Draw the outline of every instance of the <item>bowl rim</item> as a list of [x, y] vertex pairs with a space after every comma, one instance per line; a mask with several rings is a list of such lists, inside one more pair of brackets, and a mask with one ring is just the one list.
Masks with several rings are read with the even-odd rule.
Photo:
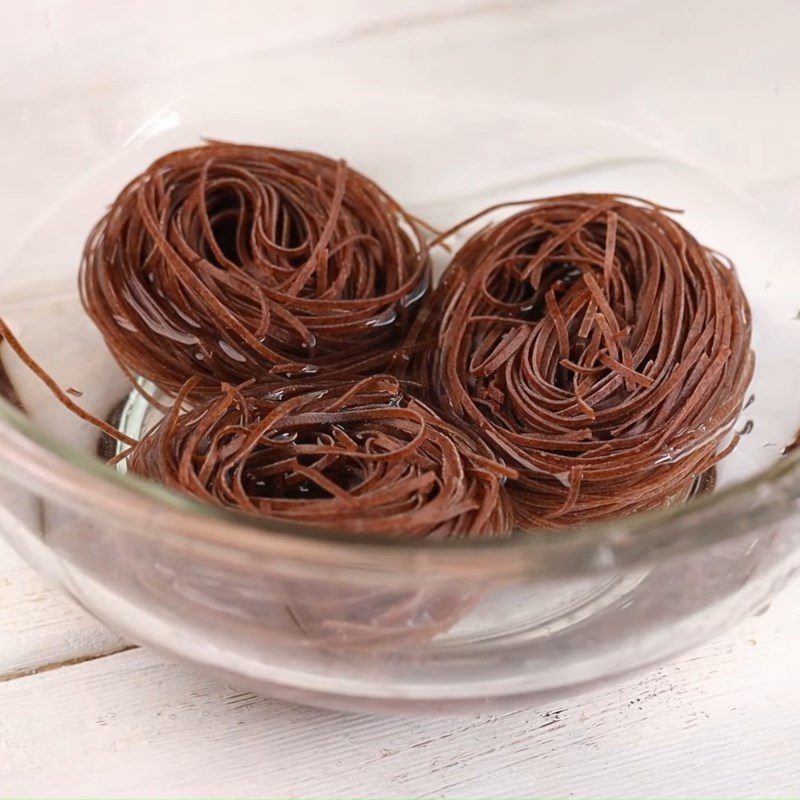
[[276, 558], [298, 563], [305, 569], [366, 569], [417, 576], [425, 574], [447, 579], [507, 580], [527, 576], [570, 577], [635, 566], [709, 546], [782, 520], [800, 509], [800, 450], [785, 455], [754, 476], [680, 505], [555, 532], [515, 532], [508, 539], [431, 542], [369, 540], [339, 531], [323, 531], [308, 525], [271, 520], [204, 504], [200, 501], [113, 468], [80, 449], [64, 443], [37, 426], [5, 398], [0, 398], [0, 467], [8, 479], [22, 487], [86, 514], [87, 500], [94, 515], [104, 514], [111, 525], [153, 540], [167, 535], [171, 546], [196, 555], [200, 549], [216, 558], [251, 566], [253, 558]]

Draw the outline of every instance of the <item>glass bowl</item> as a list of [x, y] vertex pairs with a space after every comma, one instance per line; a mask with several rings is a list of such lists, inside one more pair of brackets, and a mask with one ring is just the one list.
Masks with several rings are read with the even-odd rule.
[[[442, 229], [494, 202], [578, 191], [625, 192], [686, 210], [682, 223], [703, 241], [733, 258], [753, 308], [756, 372], [738, 428], [747, 433], [719, 469], [716, 490], [679, 507], [557, 533], [517, 533], [504, 542], [401, 545], [354, 540], [344, 530], [326, 535], [212, 509], [104, 465], [96, 432], [64, 410], [2, 345], [4, 401], [0, 402], [0, 529], [19, 553], [99, 618], [133, 640], [252, 689], [297, 701], [345, 709], [443, 711], [512, 705], [575, 691], [669, 658], [762, 607], [800, 565], [800, 453], [787, 452], [800, 422], [800, 275], [795, 266], [797, 242], [723, 175], [713, 171], [675, 136], [655, 136], [590, 97], [574, 77], [592, 68], [592, 85], [625, 86], [630, 109], [640, 104], [648, 86], [647, 113], [671, 120], [670, 93], [634, 75], [620, 76], [618, 63], [599, 59], [589, 30], [572, 31], [575, 19], [538, 5], [494, 20], [509, 48], [488, 71], [547, 65], [550, 82], [539, 99], [493, 87], [471, 74], [459, 84], [425, 32], [372, 35], [302, 53], [259, 50], [241, 19], [229, 34], [245, 44], [221, 55], [190, 48], [173, 58], [151, 41], [140, 75], [112, 68], [76, 34], [77, 25], [61, 19], [52, 32], [74, 60], [64, 75], [58, 62], [43, 55], [26, 99], [7, 86], [13, 109], [3, 119], [2, 169], [23, 187], [7, 204], [7, 241], [21, 241], [0, 272], [0, 312], [32, 354], [64, 386], [77, 387], [84, 407], [106, 419], [116, 410], [128, 432], [141, 430], [144, 413], [127, 399], [130, 389], [79, 305], [76, 274], [83, 242], [91, 226], [127, 180], [164, 152], [208, 137], [309, 149], [344, 158], [387, 188], [411, 211]], [[454, 52], [468, 39], [482, 48], [481, 19], [454, 23]], [[703, 48], [688, 41], [690, 58], [677, 67], [672, 81], [689, 88]], [[620, 48], [642, 35], [643, 11], [615, 33]], [[561, 57], [550, 61], [541, 23], [550, 37], [562, 37]], [[92, 64], [112, 71], [106, 82], [93, 81]], [[430, 64], [442, 63], [440, 81], [429, 81]], [[124, 44], [124, 21], [109, 22]], [[599, 19], [612, 34], [614, 13]]]

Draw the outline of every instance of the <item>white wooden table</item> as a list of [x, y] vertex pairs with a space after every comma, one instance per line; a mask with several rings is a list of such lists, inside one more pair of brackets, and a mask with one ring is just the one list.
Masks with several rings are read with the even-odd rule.
[[380, 718], [303, 708], [259, 697], [196, 674], [122, 642], [41, 581], [4, 544], [0, 547], [0, 797], [80, 796], [85, 797], [465, 797], [541, 796], [546, 797], [797, 797], [800, 793], [800, 627], [797, 620], [800, 582], [790, 586], [764, 615], [744, 622], [723, 638], [662, 668], [601, 691], [554, 704], [502, 714], [443, 718]]
[[[800, 583], [790, 586], [762, 617], [748, 619], [715, 643], [646, 675], [555, 705], [476, 717], [380, 719], [301, 708], [246, 693], [190, 672], [125, 643], [45, 584], [0, 541], [0, 797], [382, 796], [387, 797], [531, 796], [800, 797]], [[145, 2], [126, 24], [134, 48], [121, 59], [108, 32], [117, 4], [63, 1], [22, 3], [0, 33], [0, 127], [4, 146], [29, 134], [14, 123], [13, 108], [32, 93], [42, 93], [41, 74], [59, 58], [54, 95], [66, 97], [94, 70], [102, 70], [105, 85], [130, 83], [187, 63], [189, 40], [207, 45], [209, 58], [226, 58], [232, 48], [224, 36], [226, 13], [253, 18], [252, 36], [238, 47], [274, 50], [276, 61], [302, 53], [307, 70], [331, 62], [387, 86], [436, 86], [443, 97], [498, 98], [523, 104], [544, 101], [563, 88], [556, 73], [549, 82], [531, 80], [562, 60], [578, 51], [619, 70], [619, 82], [598, 84], [588, 69], [569, 88], [577, 114], [624, 113], [627, 125], [707, 166], [794, 226], [800, 210], [800, 72], [795, 54], [800, 5], [789, 0], [754, 3], [720, 0], [654, 3], [633, 28], [625, 20], [634, 0], [553, 3], [504, 0], [410, 0], [404, 3], [363, 0], [306, 0], [290, 4], [177, 2], [153, 5], [153, 13], [175, 25], [189, 12], [198, 30], [173, 42], [148, 21]], [[30, 223], [24, 199], [3, 207], [5, 242], [21, 235]], [[669, 77], [674, 60], [698, 65], [698, 79], [675, 84]], [[57, 193], [75, 174], [42, 174], [40, 189]], [[15, 163], [0, 163], [0, 188], [15, 184]], [[71, 163], [76, 175], [87, 166], [77, 151]], [[707, 69], [709, 40], [720, 57]], [[677, 17], [682, 35], [676, 40], [669, 22]], [[67, 35], [74, 35], [75, 53], [65, 52]]]

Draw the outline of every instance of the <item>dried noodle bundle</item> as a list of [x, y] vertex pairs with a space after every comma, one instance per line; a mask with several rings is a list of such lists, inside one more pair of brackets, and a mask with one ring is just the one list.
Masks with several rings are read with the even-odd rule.
[[87, 239], [79, 282], [83, 304], [126, 374], [144, 376], [172, 395], [192, 376], [199, 376], [196, 393], [212, 394], [222, 381], [238, 384], [253, 377], [263, 380], [300, 374], [342, 377], [384, 370], [401, 341], [430, 282], [430, 259], [418, 223], [372, 181], [338, 161], [307, 152], [214, 142], [172, 153], [157, 160], [123, 190]]
[[516, 214], [477, 233], [459, 250], [411, 334], [411, 342], [431, 341], [432, 345], [415, 363], [416, 379], [431, 389], [446, 415], [479, 433], [497, 455], [520, 470], [520, 478], [510, 484], [517, 520], [523, 527], [557, 527], [655, 508], [689, 496], [695, 479], [720, 460], [719, 446], [739, 413], [753, 369], [750, 310], [731, 263], [702, 245], [657, 206], [645, 201], [608, 195], [577, 194], [529, 202]]
[[128, 466], [133, 472], [192, 495], [208, 503], [276, 519], [361, 534], [408, 539], [443, 539], [505, 536], [511, 527], [511, 509], [503, 483], [516, 473], [498, 464], [482, 441], [446, 423], [418, 401], [404, 394], [395, 377], [376, 376], [355, 382], [310, 385], [303, 383], [274, 390], [257, 384], [236, 388], [225, 384], [221, 395], [180, 414], [181, 402], [192, 387], [187, 383], [170, 413], [128, 452]]

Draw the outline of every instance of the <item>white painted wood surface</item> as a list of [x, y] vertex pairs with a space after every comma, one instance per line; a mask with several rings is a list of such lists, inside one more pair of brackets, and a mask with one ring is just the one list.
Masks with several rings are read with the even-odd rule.
[[[0, 682], [40, 669], [77, 659], [97, 657], [120, 649], [125, 643], [101, 624], [90, 618], [73, 603], [67, 601], [59, 591], [46, 585], [0, 538]], [[0, 702], [0, 720], [4, 714]]]
[[[300, 708], [238, 691], [127, 645], [49, 587], [0, 541], [0, 797], [75, 796], [500, 797], [505, 796], [800, 797], [800, 628], [797, 622], [800, 582], [788, 588], [765, 615], [745, 621], [723, 638], [659, 670], [556, 705], [484, 717], [380, 719]], [[291, 58], [311, 72], [333, 64], [345, 80], [366, 70], [387, 86], [416, 90], [435, 81], [438, 92], [479, 102], [501, 97], [524, 105], [544, 102], [568, 88], [577, 114], [624, 113], [626, 125], [728, 177], [731, 186], [754, 195], [789, 222], [800, 212], [797, 131], [800, 120], [800, 78], [793, 53], [800, 24], [800, 5], [789, 0], [654, 3], [623, 49], [608, 48], [609, 31], [624, 29], [629, 0], [548, 3], [504, 0], [393, 3], [351, 0], [332, 6], [323, 0], [267, 5], [246, 0], [235, 5], [179, 1], [157, 11], [176, 25], [188, 8], [213, 47], [212, 58], [226, 59], [225, 14], [238, 13], [255, 22], [243, 48], [274, 51], [276, 63]], [[26, 3], [0, 31], [0, 72], [0, 133], [4, 146], [23, 152], [31, 134], [17, 108], [42, 89], [39, 77], [54, 59], [64, 64], [52, 97], [63, 103], [87, 75], [101, 74], [97, 94], [186, 64], [190, 36], [168, 51], [164, 37], [139, 9], [129, 33], [138, 46], [120, 60], [108, 35], [113, 3], [63, 1]], [[558, 20], [566, 12], [575, 18], [569, 34], [591, 59], [604, 59], [618, 78], [600, 85], [586, 72], [571, 87], [543, 77], [564, 52]], [[671, 63], [704, 64], [709, 29], [730, 55], [696, 81], [669, 84]], [[71, 154], [69, 171], [41, 174], [39, 190], [56, 194], [91, 164], [89, 147]], [[17, 240], [32, 223], [25, 200], [17, 197], [0, 215], [5, 243]], [[84, 61], [65, 58], [60, 44], [74, 34], [85, 49]], [[17, 163], [0, 163], [0, 191], [18, 184]], [[51, 35], [31, 51], [24, 38], [44, 20]], [[112, 143], [125, 132], [111, 127], [86, 133]], [[647, 99], [657, 85], [661, 105], [656, 115]], [[681, 18], [681, 38], [672, 40], [669, 21]], [[635, 87], [624, 82], [631, 68], [638, 71]]]
[[[747, 620], [717, 641], [669, 665], [596, 692], [538, 708], [474, 717], [388, 719], [303, 708], [252, 695], [163, 661], [140, 648], [98, 658], [89, 654], [108, 642], [95, 624], [17, 563], [15, 575], [31, 591], [19, 601], [19, 613], [34, 612], [39, 596], [53, 609], [53, 638], [81, 628], [90, 646], [82, 662], [0, 682], [0, 796], [183, 797], [465, 797], [539, 796], [544, 797], [797, 797], [800, 792], [800, 630], [797, 622], [800, 582], [789, 587], [763, 616]], [[3, 547], [0, 564], [15, 562]]]

